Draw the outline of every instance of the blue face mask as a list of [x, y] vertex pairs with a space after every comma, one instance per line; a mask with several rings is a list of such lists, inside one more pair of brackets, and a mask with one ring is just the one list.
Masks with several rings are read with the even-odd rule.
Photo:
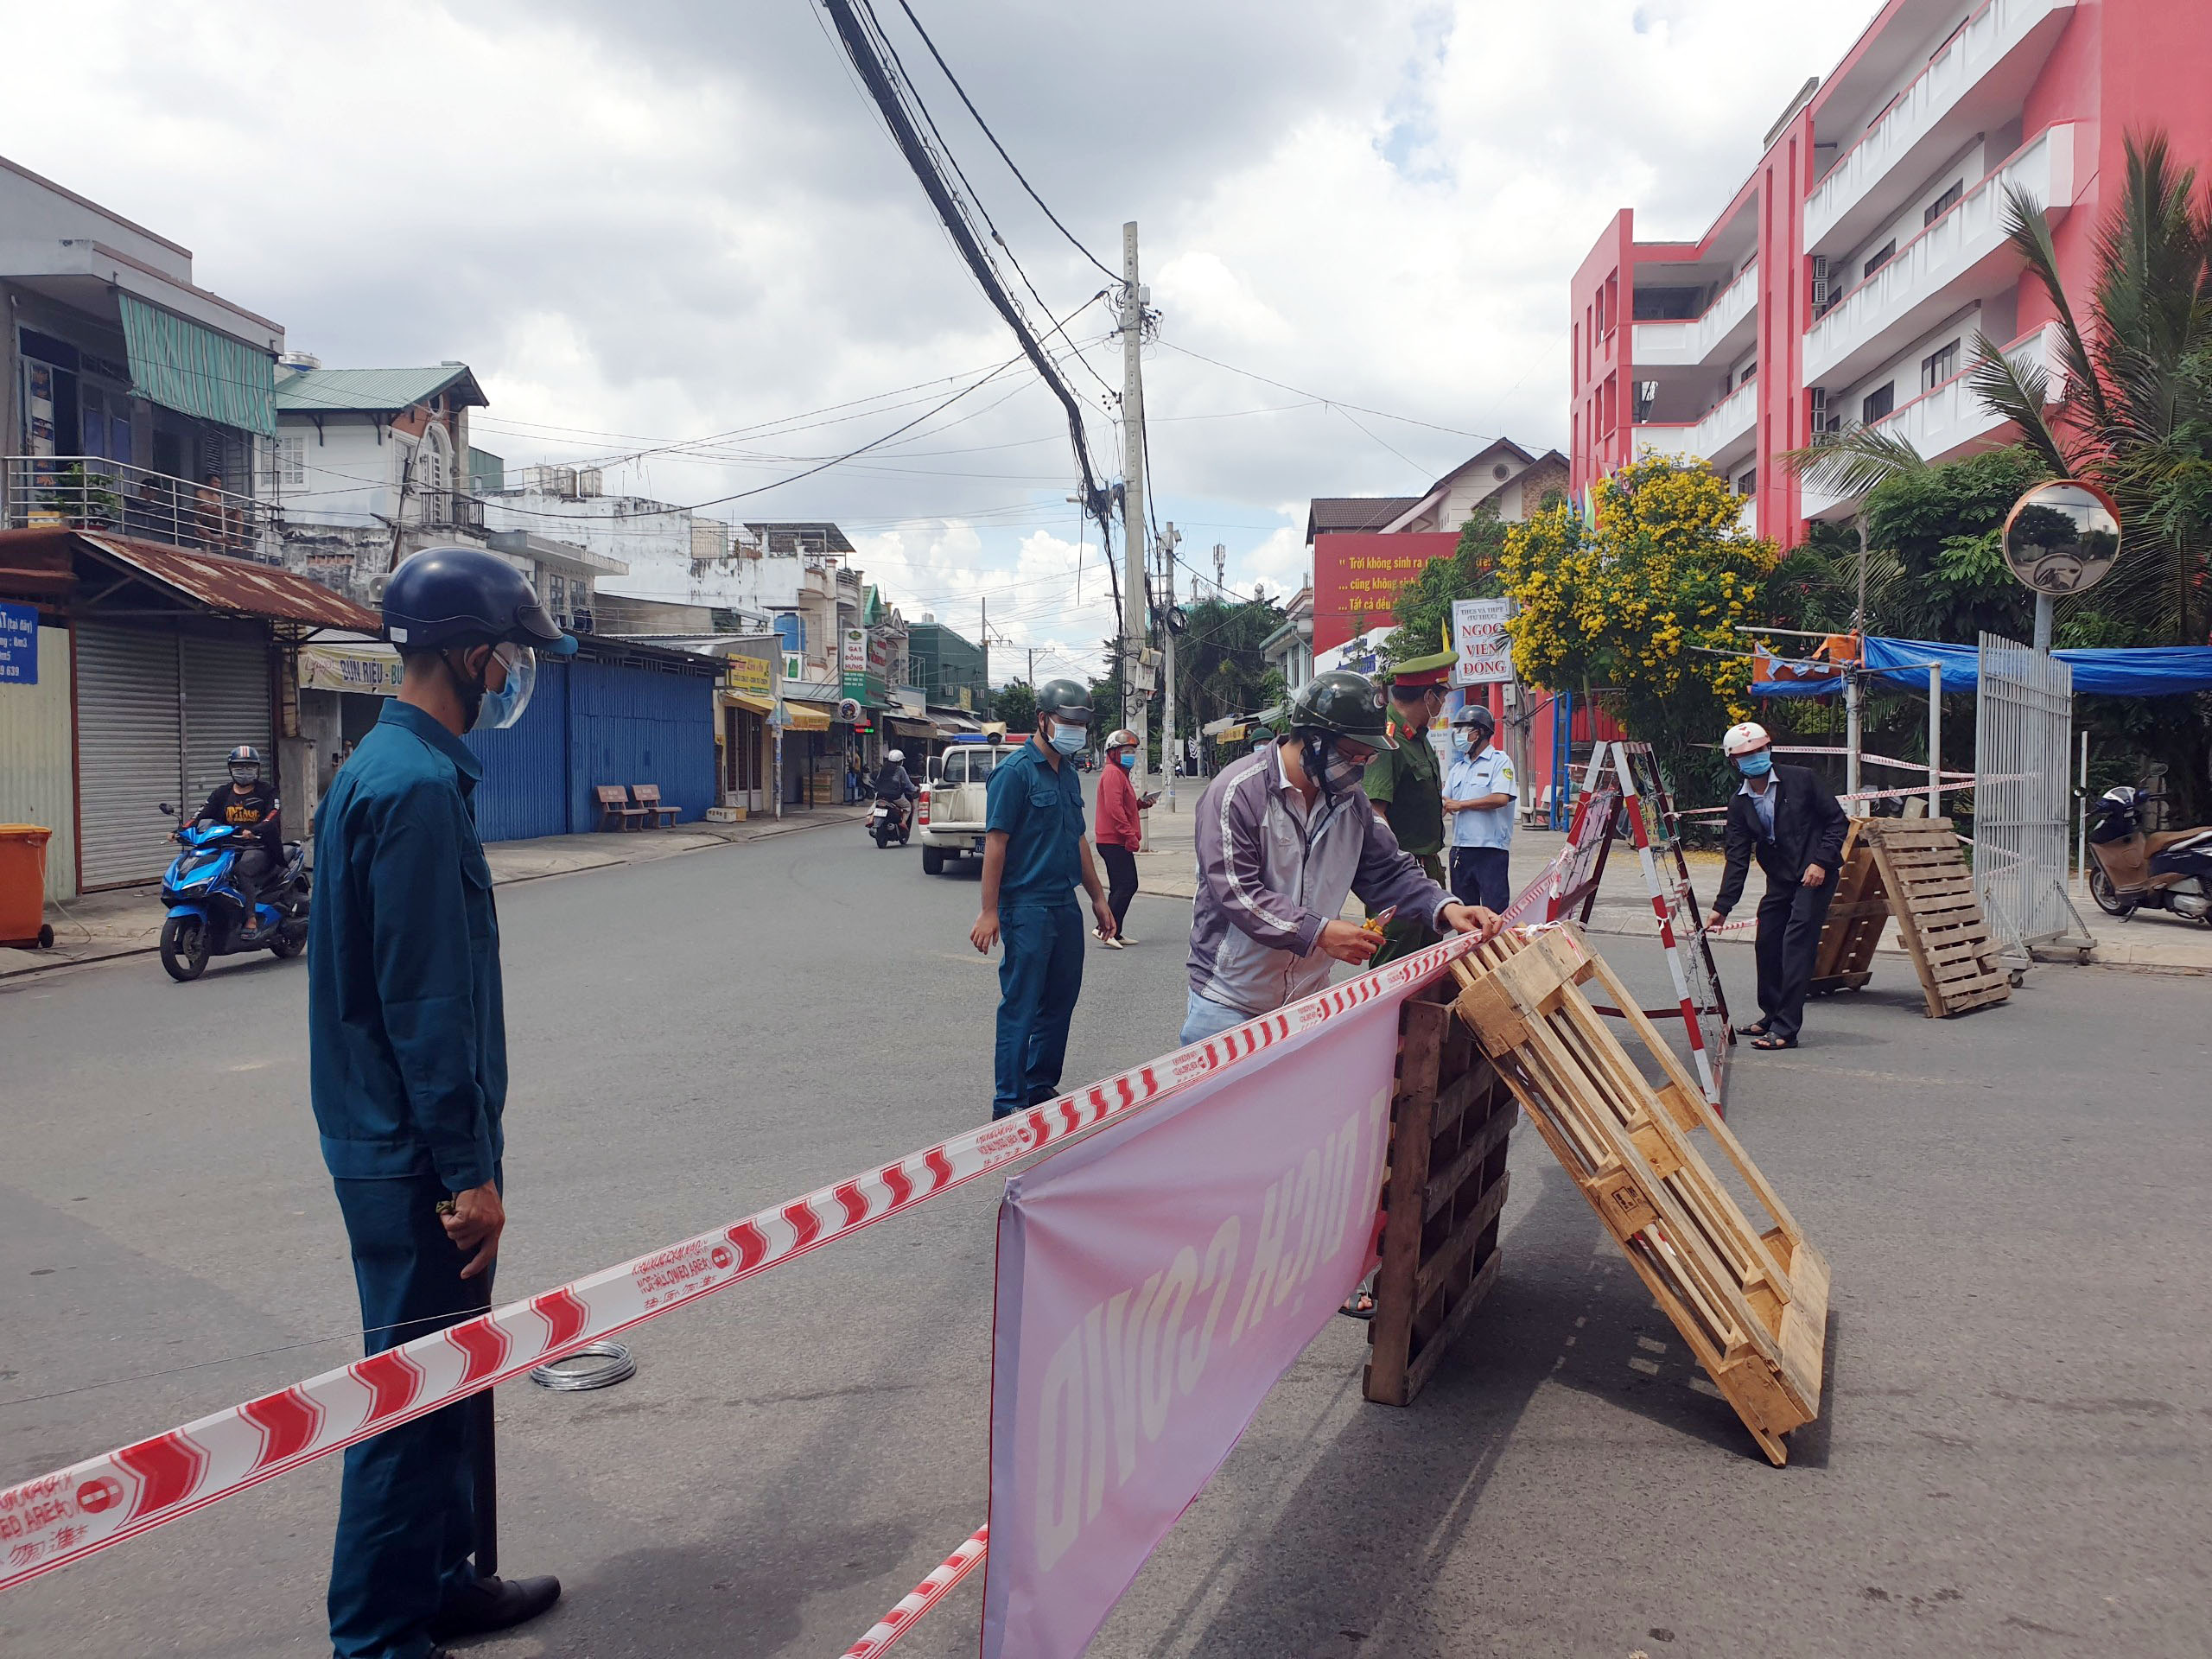
[[1064, 756], [1072, 756], [1081, 752], [1084, 747], [1087, 734], [1084, 728], [1055, 721], [1048, 741], [1052, 748]]
[[1125, 770], [1134, 770], [1135, 760], [1134, 753], [1124, 753], [1117, 757], [1117, 764]]
[[1735, 764], [1740, 774], [1747, 779], [1764, 778], [1770, 773], [1773, 763], [1771, 753], [1764, 749], [1737, 758]]
[[1464, 754], [1468, 752], [1471, 743], [1469, 732], [1464, 728], [1454, 728], [1451, 735], [1452, 745], [1455, 752]]

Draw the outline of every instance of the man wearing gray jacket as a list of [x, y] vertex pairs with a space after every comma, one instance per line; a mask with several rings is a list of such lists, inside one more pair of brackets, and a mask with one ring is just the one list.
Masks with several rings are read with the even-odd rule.
[[1388, 825], [1372, 811], [1360, 784], [1374, 754], [1392, 747], [1382, 691], [1360, 673], [1332, 670], [1301, 686], [1288, 715], [1289, 736], [1229, 765], [1211, 784], [1199, 801], [1195, 828], [1198, 879], [1188, 963], [1189, 997], [1181, 1041], [1198, 1042], [1325, 988], [1334, 960], [1363, 967], [1382, 943], [1382, 934], [1338, 917], [1348, 897], [1355, 893], [1375, 911], [1398, 909], [1442, 931], [1495, 934], [1501, 922], [1490, 910], [1459, 904], [1398, 846]]

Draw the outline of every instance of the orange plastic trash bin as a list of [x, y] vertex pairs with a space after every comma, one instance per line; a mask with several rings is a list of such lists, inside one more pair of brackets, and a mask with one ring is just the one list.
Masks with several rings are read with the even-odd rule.
[[50, 948], [54, 942], [53, 928], [43, 921], [43, 892], [47, 846], [53, 831], [44, 827], [24, 824], [0, 824], [0, 946]]

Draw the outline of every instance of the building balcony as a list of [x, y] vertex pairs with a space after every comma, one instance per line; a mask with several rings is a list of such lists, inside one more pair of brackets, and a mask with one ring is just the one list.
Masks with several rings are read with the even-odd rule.
[[[2007, 422], [1981, 402], [1963, 372], [1901, 406], [1874, 424], [1875, 430], [1906, 440], [1921, 456], [1932, 462], [1949, 459], [1988, 445], [2005, 434]], [[2053, 324], [2031, 331], [2005, 346], [2005, 356], [2018, 365], [2038, 367], [2045, 372], [2052, 402], [2063, 396], [2065, 385], [2064, 362], [2059, 352], [2057, 327]], [[1802, 508], [1808, 519], [1847, 515], [1853, 505], [1851, 499], [1820, 493], [1808, 486], [1802, 493]], [[1899, 373], [1911, 373], [1911, 365], [1900, 364]]]
[[1712, 362], [1724, 355], [1733, 357], [1751, 344], [1758, 297], [1758, 264], [1749, 265], [1698, 319], [1680, 321], [1643, 321], [1633, 324], [1633, 363], [1636, 370], [1670, 367], [1694, 368]]
[[2018, 115], [2020, 100], [2070, 17], [2075, 0], [1988, 0], [1822, 178], [1806, 200], [1804, 245], [1809, 250], [1847, 248], [1900, 208], [1929, 174], [1981, 131], [1993, 130]]
[[2075, 202], [2074, 128], [2063, 123], [2044, 130], [1812, 325], [1804, 336], [1803, 380], [1837, 388], [1852, 384], [1913, 340], [1975, 301], [1991, 299], [2014, 288], [2024, 265], [2005, 237], [2007, 189], [2017, 186], [2056, 221]]
[[1699, 459], [1717, 467], [1747, 452], [1755, 432], [1758, 407], [1758, 385], [1755, 380], [1740, 386], [1696, 423], [1640, 423], [1632, 429], [1632, 445], [1636, 449]]
[[112, 534], [277, 565], [284, 563], [277, 518], [267, 502], [105, 458], [80, 456], [4, 457], [4, 524], [9, 528], [55, 527]]

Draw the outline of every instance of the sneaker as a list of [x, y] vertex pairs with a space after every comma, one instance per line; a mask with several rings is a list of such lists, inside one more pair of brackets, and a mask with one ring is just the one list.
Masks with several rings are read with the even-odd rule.
[[1118, 935], [1113, 938], [1103, 941], [1107, 947], [1119, 950], [1125, 948], [1127, 942]]

